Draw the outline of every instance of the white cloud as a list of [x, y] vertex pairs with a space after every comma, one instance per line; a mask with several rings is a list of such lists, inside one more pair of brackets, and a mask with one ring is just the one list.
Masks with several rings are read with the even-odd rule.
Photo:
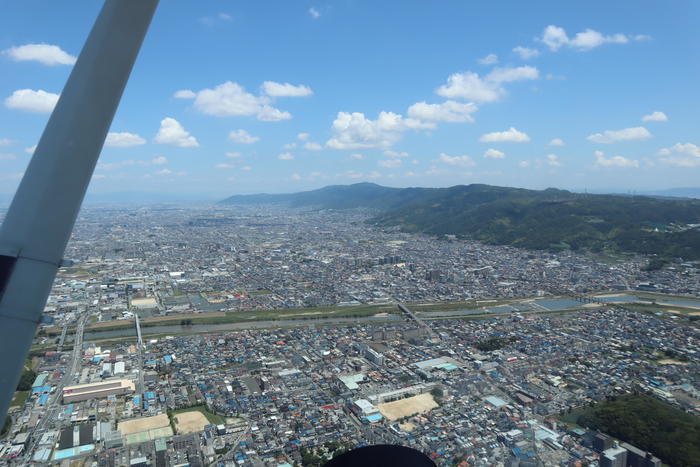
[[388, 157], [397, 158], [404, 158], [409, 156], [409, 153], [405, 152], [399, 152], [391, 150], [386, 150], [382, 153]]
[[546, 160], [549, 166], [561, 166], [561, 162], [558, 160], [558, 156], [554, 154], [549, 154], [546, 156]]
[[425, 102], [419, 102], [409, 107], [407, 112], [409, 116], [423, 121], [446, 122], [473, 122], [474, 120], [471, 114], [477, 111], [478, 107], [472, 103], [460, 103], [449, 100], [439, 104], [428, 104]]
[[167, 163], [167, 158], [164, 156], [158, 156], [151, 160], [151, 164], [154, 165], [163, 165]]
[[498, 63], [498, 56], [492, 53], [482, 58], [477, 60], [479, 64], [486, 65], [492, 65]]
[[251, 171], [252, 169], [252, 167], [250, 166], [243, 166], [239, 169], [245, 171]]
[[14, 154], [8, 153], [0, 153], [0, 160], [13, 160], [17, 158], [18, 157]]
[[298, 173], [294, 173], [291, 175], [291, 179], [297, 181], [301, 180], [302, 178]]
[[587, 140], [595, 143], [604, 144], [608, 144], [620, 141], [639, 140], [645, 140], [651, 138], [652, 134], [644, 127], [633, 127], [619, 130], [607, 130], [602, 133], [593, 134], [587, 137]]
[[156, 172], [156, 175], [169, 175], [173, 173], [172, 170], [165, 168], [161, 170]]
[[105, 142], [105, 146], [112, 147], [129, 147], [141, 145], [145, 144], [146, 140], [137, 134], [125, 132], [110, 132], [107, 136]]
[[381, 160], [377, 163], [380, 167], [389, 168], [395, 168], [400, 167], [403, 163], [401, 159], [390, 159], [388, 160]]
[[499, 159], [505, 158], [505, 153], [501, 151], [494, 149], [491, 148], [486, 150], [483, 156], [484, 157], [486, 158]]
[[479, 139], [480, 142], [510, 142], [521, 143], [530, 141], [530, 137], [525, 133], [519, 131], [513, 127], [510, 127], [507, 131], [487, 133], [481, 136]]
[[33, 154], [35, 152], [37, 145], [32, 145], [34, 146], [27, 147], [24, 151], [29, 154]]
[[[262, 121], [277, 121], [291, 119], [291, 113], [274, 108], [270, 104], [273, 100], [268, 96], [256, 96], [245, 91], [243, 87], [234, 82], [229, 81], [217, 86], [213, 89], [204, 89], [195, 93], [194, 108], [202, 113], [219, 117], [240, 116], [253, 116]], [[191, 96], [191, 94], [184, 92], [182, 96]]]
[[267, 121], [271, 122], [291, 119], [292, 117], [291, 113], [284, 111], [278, 109], [268, 105], [263, 105], [257, 115], [257, 119], [261, 121]]
[[9, 146], [15, 143], [14, 142], [14, 141], [8, 138], [0, 138], [0, 147], [5, 146]]
[[656, 154], [663, 156], [671, 156], [660, 159], [665, 163], [675, 166], [682, 167], [692, 167], [700, 165], [700, 147], [692, 143], [678, 143], [668, 148], [663, 148]]
[[556, 51], [565, 46], [584, 51], [590, 50], [606, 43], [611, 43], [624, 44], [629, 42], [630, 38], [622, 34], [605, 35], [590, 28], [575, 34], [574, 38], [569, 38], [564, 28], [553, 25], [549, 25], [544, 30], [542, 36], [538, 39], [546, 45], [552, 51]]
[[313, 19], [318, 19], [321, 15], [319, 11], [316, 8], [312, 7], [308, 10], [308, 12]]
[[290, 153], [286, 152], [288, 153], [283, 153], [279, 155], [278, 155], [277, 159], [282, 160], [292, 160], [294, 159], [294, 155]]
[[457, 156], [450, 156], [444, 153], [440, 153], [439, 158], [440, 161], [449, 165], [467, 167], [472, 167], [476, 165], [476, 164], [471, 157], [467, 155]]
[[241, 156], [241, 154], [236, 152], [229, 152], [225, 153], [225, 156], [231, 158], [240, 158]]
[[531, 166], [531, 162], [529, 161], [520, 161], [518, 165], [522, 168], [527, 168]]
[[485, 80], [496, 83], [500, 83], [527, 80], [539, 79], [539, 71], [536, 67], [529, 66], [494, 68], [485, 78]]
[[229, 21], [233, 19], [231, 15], [226, 13], [220, 12], [222, 13], [218, 13], [218, 18], [225, 21]]
[[311, 150], [315, 151], [320, 150], [323, 148], [322, 147], [319, 143], [313, 142], [308, 142], [304, 144], [304, 148], [308, 150]]
[[308, 140], [310, 138], [310, 134], [308, 133], [299, 133], [297, 136], [298, 139], [304, 141]]
[[14, 61], [36, 61], [45, 65], [53, 66], [56, 65], [74, 65], [77, 58], [69, 54], [64, 51], [59, 47], [55, 45], [45, 44], [28, 44], [21, 46], [13, 47], [2, 52], [7, 55]]
[[354, 153], [350, 155], [351, 158], [357, 160], [364, 160], [365, 158], [362, 154], [358, 153]]
[[293, 85], [289, 83], [279, 83], [271, 81], [265, 81], [262, 86], [263, 93], [272, 97], [304, 97], [312, 95], [313, 91], [308, 86], [302, 85]]
[[163, 119], [155, 138], [156, 143], [164, 144], [181, 147], [198, 147], [199, 145], [195, 137], [190, 135], [178, 121], [172, 118], [168, 117]]
[[104, 179], [107, 177], [103, 174], [98, 174], [96, 173], [92, 175], [92, 179], [95, 180], [99, 180]]
[[512, 49], [522, 60], [528, 60], [536, 57], [540, 55], [540, 51], [536, 49], [520, 46], [518, 46]]
[[436, 125], [409, 118], [405, 118], [397, 113], [382, 111], [376, 120], [367, 119], [363, 113], [355, 112], [351, 113], [339, 112], [332, 125], [333, 137], [326, 143], [328, 147], [336, 149], [361, 149], [377, 147], [388, 147], [397, 142], [401, 137], [402, 133], [410, 129], [431, 129]]
[[175, 92], [174, 97], [174, 98], [181, 99], [192, 99], [196, 98], [197, 94], [191, 90], [187, 89], [183, 89], [185, 90], [179, 90]]
[[529, 66], [513, 68], [508, 67], [502, 68], [496, 68], [483, 78], [476, 73], [472, 72], [456, 73], [448, 77], [447, 84], [441, 86], [435, 91], [439, 95], [448, 98], [460, 98], [467, 99], [479, 102], [487, 102], [496, 101], [506, 93], [505, 89], [502, 87], [502, 83], [522, 80], [538, 79], [539, 75], [537, 68]]
[[250, 133], [243, 129], [237, 129], [239, 130], [234, 130], [230, 132], [228, 136], [229, 140], [237, 143], [246, 144], [252, 144], [258, 141], [260, 141], [260, 137], [254, 136], [250, 134]]
[[560, 147], [565, 146], [565, 142], [561, 139], [557, 138], [553, 138], [548, 144], [548, 146], [555, 147]]
[[642, 121], [666, 121], [669, 119], [668, 118], [664, 112], [659, 111], [655, 111], [650, 114], [642, 116]]
[[233, 169], [234, 167], [234, 165], [229, 163], [220, 163], [215, 165], [215, 168], [222, 169]]
[[282, 148], [288, 150], [293, 149], [297, 147], [297, 144], [294, 142], [290, 143], [287, 143], [282, 146]]
[[594, 155], [596, 159], [595, 165], [601, 167], [609, 168], [609, 167], [632, 168], [638, 168], [640, 163], [636, 160], [629, 159], [619, 155], [608, 158], [605, 157], [603, 151], [595, 151]]
[[21, 89], [13, 92], [12, 95], [5, 99], [5, 104], [8, 108], [35, 113], [50, 113], [55, 106], [59, 98], [59, 94], [50, 93], [43, 90]]

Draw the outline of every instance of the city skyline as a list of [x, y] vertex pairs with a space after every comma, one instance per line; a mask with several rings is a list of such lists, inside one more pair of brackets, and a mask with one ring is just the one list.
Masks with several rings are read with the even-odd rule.
[[[377, 6], [368, 2], [251, 5], [214, 2], [205, 5], [161, 3], [113, 123], [89, 190], [93, 194], [123, 192], [187, 193], [212, 199], [238, 193], [302, 191], [328, 185], [370, 181], [389, 186], [442, 186], [477, 183], [534, 188], [554, 187], [581, 190], [651, 190], [696, 185], [694, 169], [700, 165], [700, 148], [694, 134], [692, 111], [700, 102], [692, 87], [699, 75], [692, 29], [697, 6], [688, 1], [669, 9], [666, 5], [623, 2], [613, 5], [599, 3], [576, 6], [548, 2], [533, 6], [516, 4], [479, 6], [448, 2], [433, 10], [412, 2]], [[7, 5], [5, 34], [0, 40], [0, 72], [5, 78], [0, 86], [0, 194], [13, 193], [100, 6], [92, 1], [59, 6], [39, 1]], [[35, 18], [37, 8], [47, 13]]]

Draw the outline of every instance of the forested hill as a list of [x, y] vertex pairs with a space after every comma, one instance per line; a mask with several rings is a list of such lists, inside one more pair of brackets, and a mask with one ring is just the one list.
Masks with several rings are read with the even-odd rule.
[[368, 183], [345, 186], [331, 186], [312, 191], [283, 195], [250, 195], [234, 196], [222, 202], [230, 204], [265, 204], [270, 203], [336, 209], [363, 207], [376, 209], [380, 213], [371, 221], [381, 226], [400, 226], [403, 230], [436, 234], [452, 234], [476, 239], [487, 242], [536, 249], [582, 249], [628, 251], [691, 259], [700, 259], [700, 230], [688, 226], [700, 222], [700, 200], [663, 199], [640, 196], [601, 195], [579, 194], [557, 189], [533, 190], [482, 185], [455, 186], [448, 188], [390, 188]]

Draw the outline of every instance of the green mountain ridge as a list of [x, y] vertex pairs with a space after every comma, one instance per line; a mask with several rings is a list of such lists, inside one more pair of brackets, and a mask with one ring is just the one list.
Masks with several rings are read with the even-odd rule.
[[233, 196], [221, 202], [229, 204], [279, 204], [297, 207], [316, 207], [326, 209], [370, 208], [379, 212], [370, 222], [380, 226], [398, 226], [406, 231], [443, 235], [450, 234], [492, 243], [534, 249], [573, 249], [623, 251], [700, 260], [700, 231], [688, 225], [700, 222], [700, 200], [659, 198], [640, 196], [581, 194], [558, 189], [534, 190], [476, 184], [455, 186], [447, 188], [391, 188], [369, 183], [361, 184], [330, 186], [316, 190], [290, 194]]

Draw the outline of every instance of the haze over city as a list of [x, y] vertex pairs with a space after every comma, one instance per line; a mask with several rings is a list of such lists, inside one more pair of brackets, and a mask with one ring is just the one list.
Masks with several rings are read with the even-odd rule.
[[[214, 2], [165, 2], [153, 22], [115, 118], [90, 188], [92, 193], [141, 191], [185, 194], [210, 199], [237, 193], [298, 191], [327, 185], [369, 181], [391, 186], [445, 186], [474, 183], [524, 187], [626, 192], [696, 185], [695, 169], [700, 163], [695, 112], [700, 103], [696, 88], [698, 73], [697, 3], [688, 1], [669, 5], [661, 2], [507, 3], [443, 2], [429, 9], [419, 2]], [[0, 193], [12, 194], [100, 6], [98, 1], [79, 1], [67, 3], [30, 1], [5, 4], [0, 60]]]

